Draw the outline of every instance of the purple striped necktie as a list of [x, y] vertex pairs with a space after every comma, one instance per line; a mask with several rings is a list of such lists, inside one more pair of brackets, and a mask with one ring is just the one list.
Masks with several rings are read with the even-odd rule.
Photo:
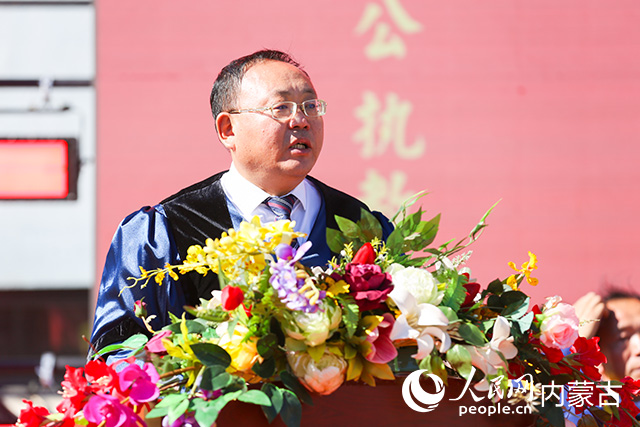
[[276, 220], [290, 220], [293, 207], [297, 199], [294, 195], [290, 194], [289, 195], [282, 197], [273, 196], [266, 199], [266, 203], [276, 216]]

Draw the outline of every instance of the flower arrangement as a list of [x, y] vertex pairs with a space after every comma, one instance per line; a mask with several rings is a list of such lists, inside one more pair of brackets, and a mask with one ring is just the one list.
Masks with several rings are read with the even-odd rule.
[[[214, 240], [190, 247], [184, 263], [150, 271], [143, 270], [132, 286], [147, 286], [151, 280], [161, 284], [169, 276], [175, 280], [189, 271], [218, 275], [221, 289], [195, 307], [185, 307], [192, 318], [172, 316], [173, 323], [158, 331], [151, 330], [143, 301], [136, 302], [136, 314], [147, 324], [151, 337], [136, 335], [122, 343], [104, 348], [83, 368], [68, 368], [62, 386], [63, 400], [54, 415], [28, 401], [17, 423], [23, 426], [143, 426], [149, 418], [162, 417], [164, 426], [212, 425], [225, 405], [233, 400], [260, 405], [270, 423], [279, 414], [287, 426], [300, 425], [302, 402], [310, 402], [310, 394], [329, 395], [346, 381], [361, 381], [375, 387], [377, 381], [394, 379], [400, 347], [409, 352], [416, 366], [445, 380], [452, 376], [474, 382], [476, 390], [507, 389], [511, 380], [518, 380], [530, 396], [540, 396], [541, 386], [552, 382], [566, 386], [574, 382], [597, 382], [601, 378], [596, 366], [605, 361], [596, 339], [578, 338], [578, 320], [572, 306], [555, 297], [540, 306], [530, 306], [530, 299], [521, 289], [522, 284], [538, 285], [532, 274], [538, 265], [534, 254], [519, 268], [509, 263], [514, 272], [505, 279], [493, 281], [484, 288], [473, 280], [464, 264], [470, 253], [462, 252], [480, 236], [492, 207], [464, 240], [432, 247], [441, 217], [423, 220], [423, 210], [408, 214], [408, 210], [418, 197], [402, 206], [395, 218], [395, 231], [383, 242], [381, 226], [370, 213], [363, 211], [359, 222], [337, 217], [339, 230], [327, 229], [327, 240], [332, 252], [342, 254], [326, 267], [305, 268], [300, 262], [312, 243], [292, 247], [293, 240], [301, 236], [287, 220], [262, 225], [257, 217]], [[541, 424], [564, 425], [563, 411], [576, 412], [587, 424], [596, 418], [620, 426], [638, 425], [634, 418], [640, 412], [631, 400], [640, 393], [640, 381], [627, 378], [615, 384], [620, 405], [563, 407], [555, 405], [536, 406]], [[110, 352], [126, 350], [132, 355], [109, 366], [100, 357]], [[602, 390], [594, 389], [592, 403]]]

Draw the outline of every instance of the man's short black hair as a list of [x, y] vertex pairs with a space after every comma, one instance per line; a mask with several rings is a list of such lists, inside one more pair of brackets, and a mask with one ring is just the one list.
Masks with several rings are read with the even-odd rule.
[[222, 69], [215, 80], [210, 96], [210, 101], [211, 109], [214, 121], [221, 112], [232, 110], [237, 108], [236, 103], [239, 89], [243, 78], [248, 69], [259, 63], [267, 61], [278, 61], [290, 64], [298, 68], [303, 71], [301, 65], [288, 54], [281, 51], [264, 49], [234, 60]]
[[604, 291], [602, 295], [603, 300], [605, 303], [612, 300], [623, 299], [635, 299], [640, 300], [640, 294], [634, 290], [625, 288], [616, 285], [608, 284], [604, 286]]

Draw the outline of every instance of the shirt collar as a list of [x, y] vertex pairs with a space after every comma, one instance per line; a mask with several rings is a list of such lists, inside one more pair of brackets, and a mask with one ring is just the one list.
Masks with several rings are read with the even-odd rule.
[[[221, 177], [223, 187], [229, 198], [236, 206], [245, 218], [250, 218], [254, 215], [254, 211], [259, 207], [266, 198], [272, 196], [260, 188], [243, 177], [232, 163], [227, 173]], [[301, 204], [303, 209], [307, 210], [308, 198], [308, 186], [312, 185], [306, 178], [288, 194], [292, 194], [297, 197]]]

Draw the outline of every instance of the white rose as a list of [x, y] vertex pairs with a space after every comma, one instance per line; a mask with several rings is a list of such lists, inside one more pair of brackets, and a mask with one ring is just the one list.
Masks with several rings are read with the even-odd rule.
[[340, 324], [342, 317], [341, 309], [336, 305], [326, 303], [322, 303], [317, 311], [313, 313], [305, 313], [301, 311], [289, 312], [283, 313], [283, 317], [281, 325], [286, 335], [294, 339], [302, 341], [309, 346], [316, 346], [322, 344], [333, 334]]
[[444, 291], [438, 291], [438, 284], [431, 273], [424, 269], [413, 267], [404, 267], [399, 264], [392, 264], [387, 268], [386, 272], [391, 274], [394, 286], [403, 288], [413, 295], [419, 305], [424, 303], [437, 305], [442, 301], [444, 295]]

